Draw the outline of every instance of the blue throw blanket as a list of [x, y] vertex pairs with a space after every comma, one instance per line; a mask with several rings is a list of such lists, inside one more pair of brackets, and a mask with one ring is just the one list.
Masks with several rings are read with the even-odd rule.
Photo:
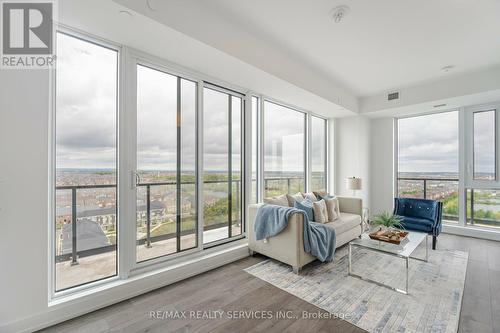
[[302, 214], [304, 221], [303, 225], [304, 231], [304, 250], [322, 262], [328, 262], [332, 261], [334, 256], [336, 239], [335, 234], [335, 230], [320, 223], [310, 222], [305, 211], [290, 207], [285, 207], [273, 205], [263, 205], [258, 210], [254, 225], [254, 231], [256, 240], [261, 240], [278, 234], [287, 226], [290, 216], [295, 213]]

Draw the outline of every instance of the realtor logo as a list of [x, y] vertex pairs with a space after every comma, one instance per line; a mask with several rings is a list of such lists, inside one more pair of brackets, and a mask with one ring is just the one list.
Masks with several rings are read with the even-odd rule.
[[21, 1], [2, 1], [2, 60], [1, 64], [2, 68], [49, 68], [54, 64], [55, 58], [53, 54], [54, 29], [53, 26], [54, 5], [53, 1], [20, 2]]

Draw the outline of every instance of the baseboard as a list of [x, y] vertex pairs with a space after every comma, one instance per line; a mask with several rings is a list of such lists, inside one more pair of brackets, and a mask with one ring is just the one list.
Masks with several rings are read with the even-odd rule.
[[500, 241], [500, 230], [492, 230], [488, 228], [472, 227], [468, 226], [468, 227], [461, 226], [459, 225], [443, 224], [443, 232], [445, 233], [457, 235], [477, 238], [491, 240], [496, 241]]
[[208, 271], [230, 263], [249, 256], [248, 244], [234, 244], [234, 246], [202, 256], [193, 260], [189, 260], [185, 265], [176, 265], [172, 268], [167, 268], [145, 274], [144, 276], [139, 275], [126, 280], [121, 280], [113, 284], [108, 288], [97, 293], [90, 294], [82, 297], [73, 298], [66, 301], [58, 301], [57, 304], [50, 306], [44, 311], [0, 326], [0, 332], [6, 333], [11, 332], [31, 332], [51, 326], [99, 309], [188, 278]]

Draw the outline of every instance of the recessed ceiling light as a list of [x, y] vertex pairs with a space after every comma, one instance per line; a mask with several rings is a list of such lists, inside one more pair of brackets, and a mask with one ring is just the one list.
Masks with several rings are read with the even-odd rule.
[[453, 68], [454, 70], [454, 66], [452, 65], [448, 65], [441, 68], [442, 73], [443, 72], [446, 73], [452, 70]]
[[133, 17], [132, 13], [126, 10], [120, 10], [119, 13], [122, 17], [132, 18]]
[[343, 19], [349, 12], [351, 8], [345, 5], [339, 5], [341, 6], [334, 7], [330, 12], [330, 16], [332, 20], [336, 23], [340, 23]]

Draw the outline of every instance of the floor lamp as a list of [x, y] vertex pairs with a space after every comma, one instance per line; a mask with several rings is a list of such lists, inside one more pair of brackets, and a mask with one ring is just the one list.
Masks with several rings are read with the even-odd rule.
[[[353, 192], [353, 196], [356, 196], [356, 191], [362, 189], [362, 179], [360, 178], [352, 177], [348, 177], [346, 180], [346, 186], [347, 190], [352, 190]], [[369, 213], [368, 208], [363, 207], [363, 214], [362, 218], [363, 224], [363, 231], [365, 231], [369, 229], [369, 224], [368, 219]]]

